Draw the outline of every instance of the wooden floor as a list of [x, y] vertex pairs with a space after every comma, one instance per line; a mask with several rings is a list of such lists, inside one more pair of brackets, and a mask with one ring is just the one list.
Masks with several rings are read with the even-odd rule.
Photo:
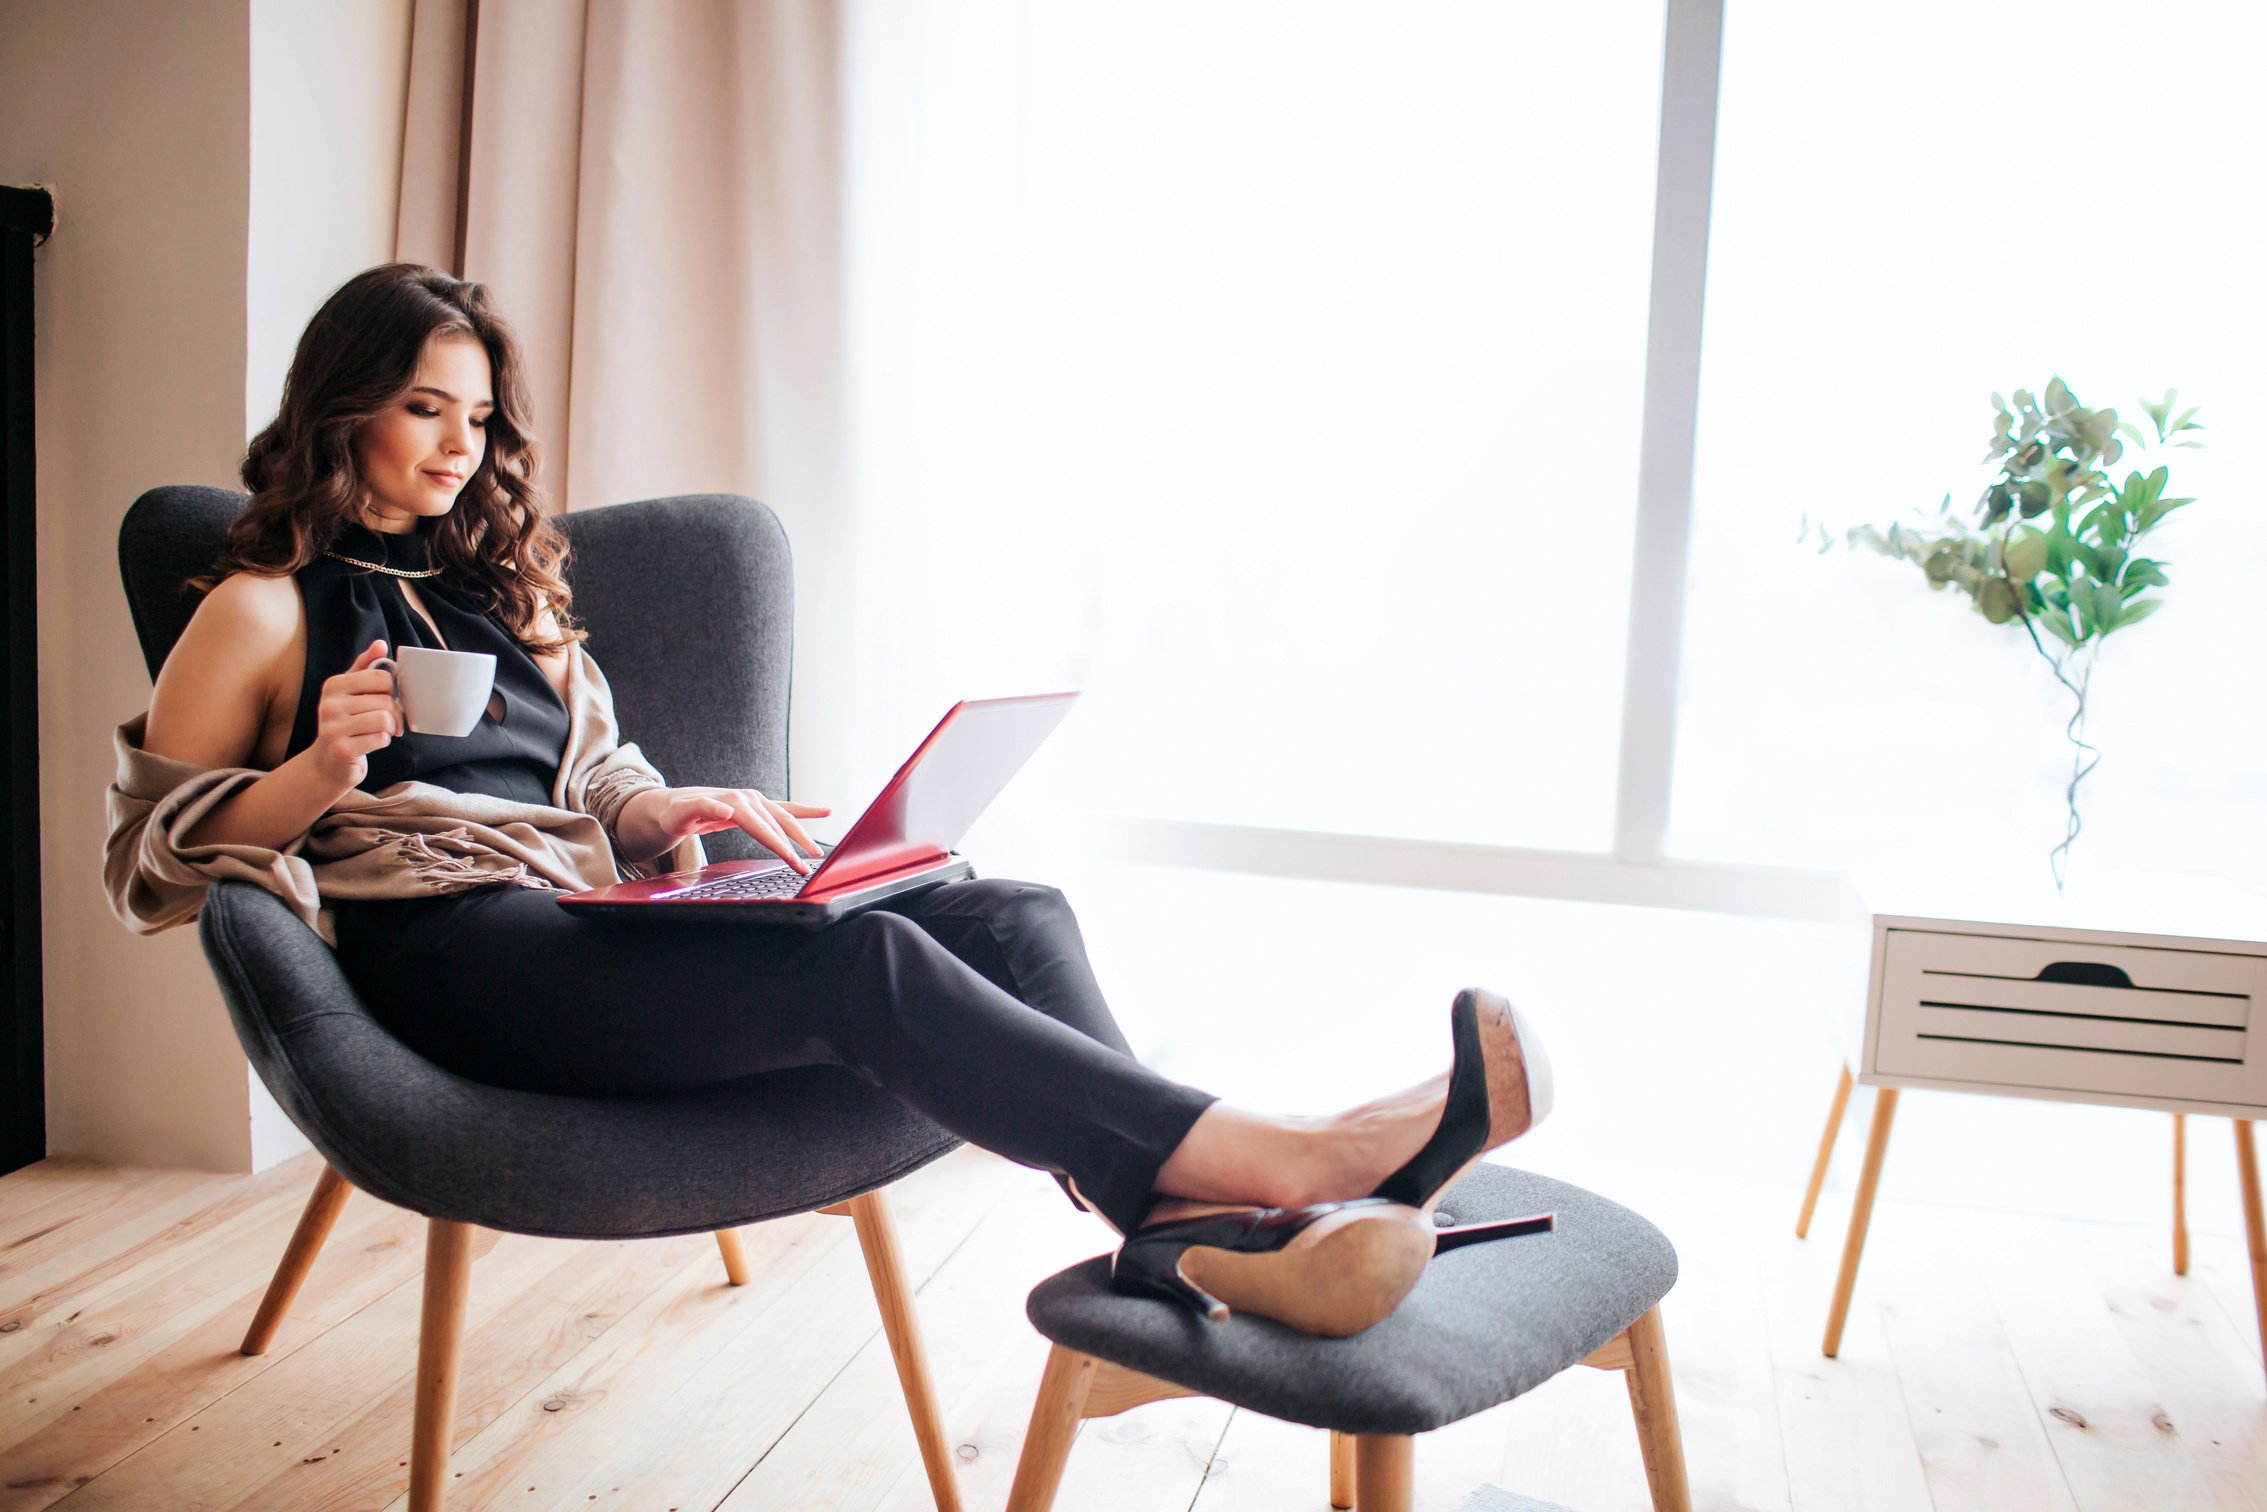
[[[1767, 1509], [2267, 1509], [2267, 1391], [2240, 1244], [2199, 1234], [2191, 1276], [2175, 1279], [2161, 1230], [1883, 1203], [1842, 1359], [1823, 1360], [1817, 1346], [1847, 1199], [1830, 1192], [1809, 1243], [1790, 1237], [1795, 1191], [1710, 1208], [1664, 1191], [1611, 1191], [1656, 1218], [1678, 1243], [1685, 1271], [1665, 1310], [1698, 1507]], [[0, 1180], [0, 1510], [403, 1507], [422, 1223], [357, 1193], [268, 1357], [245, 1359], [234, 1348], [318, 1168], [306, 1156], [255, 1178], [228, 1178], [51, 1160]], [[930, 1504], [849, 1222], [813, 1215], [748, 1230], [752, 1284], [732, 1289], [706, 1236], [613, 1245], [496, 1236], [475, 1265], [456, 1438], [454, 1507], [679, 1509], [922, 1508]], [[1110, 1237], [1035, 1174], [965, 1150], [894, 1189], [969, 1507], [1003, 1506], [1044, 1352], [1020, 1313], [1030, 1283]], [[1185, 1399], [1086, 1425], [1058, 1505], [1067, 1510], [1266, 1512], [1326, 1506], [1323, 1435]], [[1647, 1505], [1620, 1378], [1576, 1370], [1515, 1403], [1419, 1441], [1418, 1505], [1446, 1511], [1486, 1480], [1592, 1512]]]

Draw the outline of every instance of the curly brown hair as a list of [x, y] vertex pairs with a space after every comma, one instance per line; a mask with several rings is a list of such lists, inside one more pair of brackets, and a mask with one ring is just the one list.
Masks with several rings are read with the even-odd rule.
[[[361, 273], [333, 293], [314, 316], [296, 347], [276, 419], [250, 442], [240, 473], [252, 500], [233, 525], [211, 582], [238, 570], [276, 577], [294, 573], [328, 549], [343, 526], [360, 522], [365, 490], [353, 444], [363, 427], [407, 394], [426, 346], [439, 336], [469, 335], [482, 342], [491, 364], [494, 407], [486, 422], [487, 452], [448, 512], [432, 525], [428, 543], [432, 559], [459, 590], [469, 590], [530, 651], [556, 651], [585, 638], [570, 619], [571, 593], [563, 575], [568, 543], [545, 510], [521, 348], [484, 286], [419, 264], [394, 262]], [[557, 630], [547, 635], [540, 621], [548, 608]]]

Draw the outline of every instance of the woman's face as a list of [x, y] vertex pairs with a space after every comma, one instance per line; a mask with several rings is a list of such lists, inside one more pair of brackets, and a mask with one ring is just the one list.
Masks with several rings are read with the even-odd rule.
[[493, 409], [490, 361], [478, 338], [460, 332], [428, 341], [409, 390], [359, 431], [353, 445], [365, 490], [363, 519], [374, 531], [409, 533], [420, 519], [447, 515], [463, 486], [485, 457], [487, 419]]

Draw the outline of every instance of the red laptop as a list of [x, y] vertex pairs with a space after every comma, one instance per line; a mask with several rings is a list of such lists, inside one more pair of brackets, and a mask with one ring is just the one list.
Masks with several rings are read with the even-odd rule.
[[597, 914], [660, 911], [656, 917], [743, 917], [815, 928], [894, 896], [970, 875], [973, 869], [951, 850], [1065, 716], [1077, 693], [960, 701], [950, 709], [847, 832], [808, 875], [776, 857], [723, 861], [702, 868], [562, 897], [561, 907]]

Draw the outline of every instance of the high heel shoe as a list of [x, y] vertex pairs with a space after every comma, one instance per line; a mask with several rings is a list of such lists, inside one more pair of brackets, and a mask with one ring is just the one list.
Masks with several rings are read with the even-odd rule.
[[1430, 1213], [1444, 1192], [1487, 1151], [1523, 1134], [1548, 1114], [1554, 1094], [1549, 1062], [1534, 1031], [1519, 1010], [1500, 995], [1470, 987], [1458, 994], [1452, 1007], [1453, 1067], [1439, 1126], [1420, 1151], [1378, 1187], [1373, 1195]]
[[1334, 1338], [1361, 1332], [1389, 1314], [1415, 1285], [1437, 1245], [1432, 1221], [1409, 1206], [1373, 1197], [1292, 1208], [1243, 1208], [1151, 1225], [1127, 1239], [1112, 1259], [1111, 1282], [1120, 1293], [1154, 1296], [1182, 1302], [1213, 1322], [1225, 1321], [1232, 1310], [1269, 1318], [1305, 1333]]
[[1509, 1238], [1555, 1232], [1555, 1213], [1544, 1213], [1525, 1217], [1453, 1225], [1435, 1230], [1435, 1255], [1471, 1245]]

